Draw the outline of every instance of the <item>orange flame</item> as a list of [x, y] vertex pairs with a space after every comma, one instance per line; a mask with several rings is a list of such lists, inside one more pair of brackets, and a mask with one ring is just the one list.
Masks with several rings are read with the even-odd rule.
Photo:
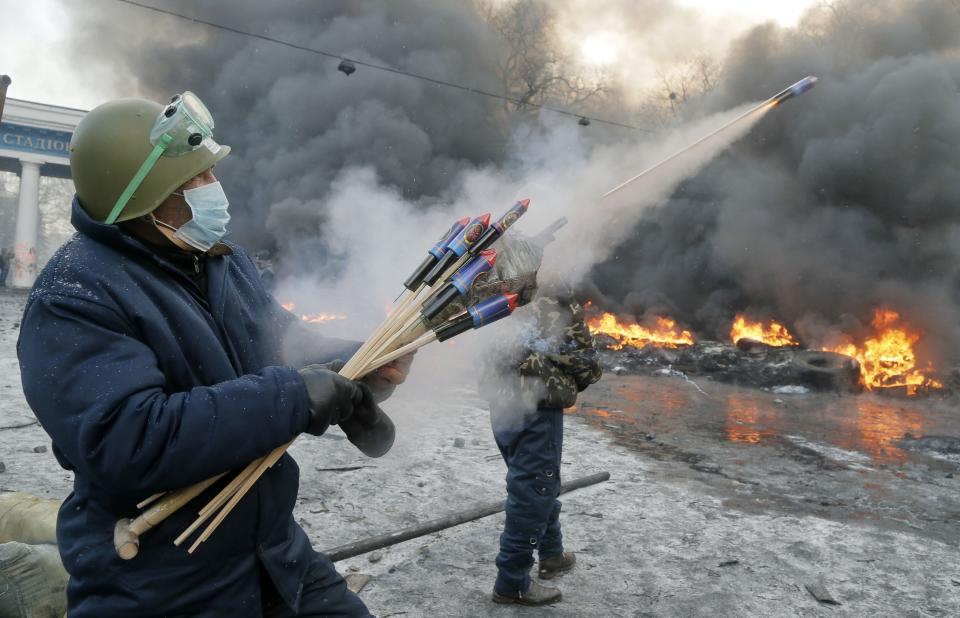
[[337, 320], [343, 320], [347, 319], [347, 316], [342, 314], [317, 313], [313, 314], [301, 314], [300, 319], [309, 323], [320, 323]]
[[647, 328], [637, 324], [626, 324], [619, 322], [613, 314], [605, 313], [599, 316], [589, 317], [586, 322], [592, 334], [605, 334], [618, 342], [612, 345], [611, 349], [618, 350], [627, 346], [634, 347], [643, 347], [649, 345], [672, 348], [694, 344], [694, 338], [690, 331], [679, 329], [675, 320], [667, 317], [657, 317], [655, 327]]
[[[304, 314], [299, 314], [299, 317], [302, 321], [310, 323], [320, 323], [337, 320], [346, 320], [348, 316], [341, 314], [322, 313]], [[281, 307], [286, 310], [292, 312], [296, 309], [296, 304], [293, 302], [288, 302], [284, 303], [280, 303]]]
[[882, 308], [876, 310], [871, 324], [876, 332], [875, 336], [866, 339], [860, 347], [850, 343], [823, 349], [856, 358], [860, 364], [861, 380], [865, 388], [872, 390], [877, 388], [904, 387], [909, 395], [914, 395], [920, 387], [942, 388], [942, 384], [928, 377], [917, 367], [914, 346], [922, 336], [899, 324], [901, 318], [898, 312]]
[[799, 345], [785, 326], [771, 319], [765, 323], [749, 321], [744, 315], [738, 313], [731, 328], [730, 335], [732, 342], [736, 343], [741, 339], [752, 339], [773, 347], [794, 346]]

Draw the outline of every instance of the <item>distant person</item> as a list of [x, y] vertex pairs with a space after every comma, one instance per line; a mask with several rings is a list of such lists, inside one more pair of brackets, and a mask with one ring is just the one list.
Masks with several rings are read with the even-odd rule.
[[584, 312], [568, 285], [558, 282], [537, 288], [537, 276], [543, 249], [514, 233], [501, 239], [498, 258], [493, 275], [482, 286], [521, 293], [521, 302], [531, 301], [529, 305], [516, 313], [508, 326], [516, 330], [492, 354], [480, 392], [490, 398], [491, 421], [495, 439], [507, 468], [506, 518], [496, 562], [498, 573], [491, 596], [495, 603], [537, 606], [555, 603], [563, 598], [559, 589], [542, 585], [530, 577], [535, 551], [539, 557], [538, 578], [548, 581], [575, 567], [575, 554], [564, 550], [560, 521], [561, 456], [563, 437], [563, 409], [575, 404], [578, 393], [600, 379], [602, 371], [593, 339], [585, 323]]
[[175, 490], [242, 467], [304, 432], [319, 435], [337, 423], [353, 444], [390, 448], [394, 426], [377, 405], [406, 377], [412, 358], [399, 359], [360, 381], [346, 379], [320, 363], [348, 357], [358, 344], [318, 337], [267, 293], [250, 258], [239, 246], [222, 241], [230, 218], [227, 196], [212, 170], [231, 150], [213, 140], [213, 118], [195, 95], [186, 91], [164, 106], [142, 99], [121, 99], [96, 107], [81, 120], [71, 139], [70, 166], [76, 190], [71, 220], [78, 233], [58, 250], [40, 275], [27, 301], [17, 346], [24, 392], [33, 412], [52, 439], [57, 461], [74, 474], [74, 489], [59, 511], [57, 539], [64, 566], [69, 573], [68, 613], [71, 618], [190, 616], [194, 617], [369, 616], [369, 612], [324, 555], [317, 553], [293, 515], [300, 480], [297, 464], [288, 453], [264, 474], [210, 539], [193, 554], [171, 543], [233, 476], [229, 474], [141, 538], [137, 557], [121, 561], [112, 544], [115, 522], [138, 515], [137, 504], [154, 493]]

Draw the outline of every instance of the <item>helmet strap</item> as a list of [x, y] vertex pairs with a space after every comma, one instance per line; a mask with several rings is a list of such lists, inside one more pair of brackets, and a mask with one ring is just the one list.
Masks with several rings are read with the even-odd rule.
[[113, 208], [104, 221], [108, 225], [114, 224], [130, 199], [167, 148], [174, 138], [164, 133], [160, 138], [158, 142], [130, 181], [125, 189], [119, 197]]

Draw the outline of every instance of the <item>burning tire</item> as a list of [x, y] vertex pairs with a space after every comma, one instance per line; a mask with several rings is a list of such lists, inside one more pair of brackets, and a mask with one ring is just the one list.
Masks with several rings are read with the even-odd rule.
[[839, 353], [816, 351], [798, 351], [793, 358], [793, 367], [797, 379], [803, 384], [819, 390], [857, 391], [860, 387], [860, 368], [857, 360]]

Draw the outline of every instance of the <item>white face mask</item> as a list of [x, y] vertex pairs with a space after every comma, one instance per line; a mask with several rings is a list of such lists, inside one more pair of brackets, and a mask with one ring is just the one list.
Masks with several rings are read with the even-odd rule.
[[174, 236], [191, 246], [202, 251], [207, 251], [226, 235], [226, 226], [230, 219], [228, 210], [229, 202], [219, 181], [196, 188], [184, 190], [182, 196], [187, 203], [191, 210], [192, 218], [174, 231]]

